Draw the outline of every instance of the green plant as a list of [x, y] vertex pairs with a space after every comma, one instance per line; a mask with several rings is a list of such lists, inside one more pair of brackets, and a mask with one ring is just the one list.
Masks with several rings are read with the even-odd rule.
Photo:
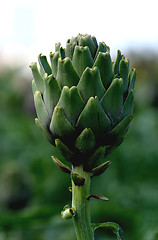
[[91, 197], [99, 199], [107, 200], [107, 198], [96, 194], [90, 194], [90, 181], [92, 177], [102, 174], [111, 163], [104, 158], [110, 153], [121, 144], [128, 129], [132, 117], [134, 102], [134, 86], [136, 75], [136, 69], [129, 70], [129, 62], [118, 49], [115, 64], [111, 59], [109, 47], [103, 42], [97, 43], [96, 38], [89, 35], [79, 35], [68, 40], [65, 49], [61, 47], [60, 43], [56, 44], [55, 53], [50, 53], [50, 57], [51, 67], [48, 62], [46, 56], [39, 54], [40, 73], [37, 67], [37, 62], [30, 65], [34, 78], [32, 83], [36, 110], [38, 118], [35, 119], [36, 124], [46, 135], [51, 143], [55, 145], [63, 157], [72, 164], [72, 168], [66, 165], [54, 156], [52, 157], [57, 166], [70, 175], [72, 180], [72, 207], [66, 206], [62, 212], [63, 219], [73, 218], [77, 237], [78, 240], [90, 240], [94, 239], [94, 230], [100, 227], [104, 227], [112, 229], [117, 236], [117, 239], [123, 239], [122, 231], [118, 225], [114, 223], [107, 223], [92, 225], [90, 214], [89, 201]]

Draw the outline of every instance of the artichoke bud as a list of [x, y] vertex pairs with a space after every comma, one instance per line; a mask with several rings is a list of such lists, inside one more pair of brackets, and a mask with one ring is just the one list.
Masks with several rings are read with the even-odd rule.
[[[117, 53], [116, 61], [112, 63], [109, 47], [103, 42], [98, 43], [95, 37], [80, 34], [76, 37], [73, 37], [67, 41], [65, 50], [60, 43], [56, 44], [54, 53], [50, 52], [50, 64], [45, 56], [40, 54], [38, 58], [40, 69], [39, 71], [36, 62], [30, 65], [33, 75], [33, 80], [32, 84], [35, 106], [37, 114], [36, 124], [48, 138], [51, 143], [55, 145], [65, 159], [71, 162], [73, 166], [82, 164], [85, 170], [90, 172], [97, 167], [104, 158], [122, 142], [127, 131], [132, 117], [134, 105], [134, 87], [136, 76], [136, 69], [129, 70], [129, 61], [121, 53], [119, 49]], [[59, 166], [59, 161], [55, 160], [56, 164]], [[103, 171], [106, 165], [102, 169], [97, 171]]]

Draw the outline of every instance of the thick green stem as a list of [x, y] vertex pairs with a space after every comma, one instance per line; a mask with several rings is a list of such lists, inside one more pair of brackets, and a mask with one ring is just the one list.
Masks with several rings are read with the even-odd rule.
[[77, 174], [81, 177], [85, 179], [84, 185], [80, 186], [74, 184], [74, 182], [72, 179], [72, 206], [76, 211], [76, 215], [72, 218], [74, 219], [74, 223], [77, 239], [78, 240], [94, 240], [94, 235], [91, 226], [90, 207], [89, 199], [88, 201], [87, 198], [90, 194], [89, 195], [90, 187], [90, 173], [83, 171], [82, 165], [77, 167], [73, 168], [72, 173]]

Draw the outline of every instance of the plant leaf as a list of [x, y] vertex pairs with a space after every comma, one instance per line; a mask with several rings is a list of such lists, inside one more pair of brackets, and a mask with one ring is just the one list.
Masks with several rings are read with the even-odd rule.
[[133, 114], [134, 102], [134, 92], [132, 88], [129, 93], [125, 101], [122, 109], [121, 114], [119, 118], [119, 122], [120, 121], [128, 115], [132, 115]]
[[91, 68], [87, 67], [83, 73], [79, 82], [77, 86], [78, 89], [84, 101], [87, 102], [90, 97], [94, 97], [96, 96], [100, 99], [103, 95], [105, 93], [105, 89], [102, 83], [99, 71], [97, 67]]
[[98, 45], [97, 40], [95, 36], [92, 36], [93, 43], [95, 44], [96, 48], [98, 48]]
[[34, 101], [37, 114], [39, 120], [44, 128], [47, 130], [48, 125], [50, 121], [50, 118], [47, 111], [45, 107], [45, 105], [43, 101], [41, 93], [38, 91], [36, 91], [34, 95]]
[[119, 65], [122, 58], [121, 56], [121, 52], [119, 49], [117, 52], [117, 56], [114, 66], [114, 72], [115, 74], [119, 74]]
[[66, 117], [63, 110], [60, 106], [56, 106], [53, 113], [52, 119], [50, 125], [50, 129], [54, 136], [58, 137], [56, 138], [62, 138], [60, 139], [66, 140], [71, 138], [75, 131], [75, 130], [66, 118]]
[[104, 163], [100, 165], [95, 168], [93, 168], [91, 174], [92, 172], [92, 176], [90, 177], [98, 176], [102, 174], [109, 166], [111, 163], [110, 161], [108, 161], [104, 162]]
[[55, 144], [57, 148], [61, 154], [65, 159], [66, 160], [71, 162], [71, 161], [73, 154], [69, 149], [60, 139], [56, 139], [55, 142]]
[[59, 51], [59, 55], [62, 61], [65, 57], [65, 49], [61, 47], [60, 47]]
[[87, 128], [91, 128], [91, 129], [96, 136], [98, 136], [103, 132], [107, 132], [110, 126], [110, 121], [100, 104], [97, 97], [91, 97], [88, 101], [85, 107], [81, 113], [79, 118], [77, 122], [77, 126], [81, 129]]
[[103, 228], [110, 229], [112, 230], [115, 235], [116, 233], [117, 240], [123, 240], [124, 238], [123, 231], [121, 227], [117, 224], [113, 222], [105, 222], [107, 223], [93, 224], [92, 225], [92, 226], [94, 230], [94, 231], [99, 228]]
[[136, 77], [136, 69], [134, 68], [132, 69], [131, 69], [128, 77], [129, 79], [129, 92], [132, 88], [133, 90], [134, 88]]
[[106, 89], [108, 88], [111, 82], [113, 77], [112, 64], [111, 58], [109, 53], [108, 52], [104, 53], [100, 52], [99, 53], [97, 57], [93, 67], [98, 67], [99, 71], [100, 71], [101, 79], [103, 84]]
[[72, 43], [69, 41], [71, 40], [67, 41], [65, 52], [65, 57], [69, 57], [72, 61], [75, 45], [76, 47], [76, 43]]
[[53, 135], [52, 135], [47, 131], [44, 129], [38, 118], [35, 118], [35, 123], [36, 125], [41, 131], [48, 139], [54, 146], [54, 140]]
[[68, 58], [63, 59], [59, 58], [58, 61], [58, 65], [57, 74], [56, 78], [61, 88], [64, 86], [68, 86], [69, 88], [73, 86], [75, 86], [77, 85], [79, 81], [79, 77], [73, 66], [71, 61], [70, 58], [66, 57]]
[[85, 128], [81, 133], [77, 139], [75, 144], [76, 148], [77, 148], [81, 151], [79, 152], [85, 153], [91, 150], [92, 150], [95, 145], [96, 141], [95, 142], [95, 137], [93, 133], [90, 128]]
[[106, 147], [102, 146], [98, 148], [90, 158], [88, 161], [87, 165], [88, 169], [90, 169], [94, 168], [97, 164], [98, 163], [103, 159], [104, 159], [105, 151]]
[[127, 58], [123, 59], [120, 61], [119, 67], [119, 70], [120, 78], [124, 79], [123, 80], [123, 94], [126, 94], [128, 86], [128, 76], [129, 66], [129, 62]]
[[89, 48], [93, 59], [96, 51], [96, 47], [91, 37], [92, 36], [85, 34], [87, 35], [82, 35], [79, 39], [79, 45], [84, 47], [86, 46], [90, 47]]
[[46, 72], [48, 75], [52, 74], [52, 70], [47, 60], [47, 57], [45, 55], [39, 54], [38, 59], [40, 65], [42, 77], [43, 75], [43, 78]]
[[113, 80], [110, 86], [104, 95], [100, 102], [104, 110], [107, 114], [111, 116], [111, 117], [114, 121], [114, 122], [116, 121], [119, 114], [121, 110], [123, 104], [122, 83], [122, 79], [117, 78]]
[[97, 51], [95, 55], [94, 61], [95, 61], [100, 51], [101, 52], [105, 52], [103, 53], [107, 52], [107, 47], [105, 43], [103, 42], [99, 42], [99, 47], [98, 45]]
[[62, 90], [62, 92], [59, 101], [57, 105], [63, 108], [65, 114], [70, 123], [74, 126], [79, 115], [83, 109], [85, 105], [81, 97], [77, 88], [77, 87], [74, 86], [69, 89], [67, 86], [64, 86]]
[[43, 95], [44, 89], [44, 80], [39, 72], [37, 67], [37, 63], [35, 62], [34, 62], [30, 65], [30, 69], [31, 68], [34, 79], [35, 84], [37, 89], [36, 90], [40, 91]]
[[61, 44], [60, 42], [56, 43], [55, 44], [55, 52], [59, 52]]
[[90, 198], [93, 198], [106, 201], [110, 200], [106, 197], [98, 194], [90, 194], [87, 198], [87, 200], [90, 200]]
[[37, 90], [36, 84], [34, 78], [32, 81], [32, 88], [33, 96]]
[[52, 73], [55, 78], [56, 78], [57, 74], [58, 62], [59, 56], [59, 52], [52, 53], [51, 51], [50, 56], [50, 60], [52, 69]]
[[93, 65], [93, 61], [90, 50], [89, 49], [86, 45], [86, 47], [80, 46], [75, 46], [74, 52], [72, 60], [73, 65], [77, 72], [80, 77], [81, 77], [81, 76], [83, 72], [86, 68], [86, 67], [90, 67], [90, 69]]
[[60, 97], [61, 91], [61, 90], [56, 79], [54, 78], [53, 74], [49, 75], [48, 77], [48, 74], [45, 78], [45, 85], [44, 94], [43, 96], [46, 107], [50, 116], [52, 116], [52, 115], [54, 108], [56, 105]]
[[115, 145], [117, 146], [122, 142], [123, 138], [123, 137], [125, 134], [132, 119], [133, 118], [132, 115], [129, 115], [127, 116], [117, 125], [112, 130], [109, 134], [108, 138], [110, 142], [107, 144], [111, 145]]
[[129, 124], [133, 117], [131, 116], [133, 115], [130, 115], [126, 116], [115, 128], [114, 127], [110, 133], [110, 135], [115, 135], [123, 137], [126, 131]]
[[51, 156], [54, 162], [62, 171], [66, 173], [71, 174], [71, 169], [67, 166], [54, 156]]

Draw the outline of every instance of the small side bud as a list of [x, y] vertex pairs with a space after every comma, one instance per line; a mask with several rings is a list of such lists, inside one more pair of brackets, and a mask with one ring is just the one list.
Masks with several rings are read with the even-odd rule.
[[80, 175], [75, 173], [71, 173], [71, 178], [73, 181], [76, 187], [77, 186], [83, 186], [85, 181], [85, 179], [80, 176]]
[[67, 205], [66, 205], [61, 213], [62, 218], [65, 220], [69, 219], [76, 215], [75, 209], [73, 208], [71, 208]]

